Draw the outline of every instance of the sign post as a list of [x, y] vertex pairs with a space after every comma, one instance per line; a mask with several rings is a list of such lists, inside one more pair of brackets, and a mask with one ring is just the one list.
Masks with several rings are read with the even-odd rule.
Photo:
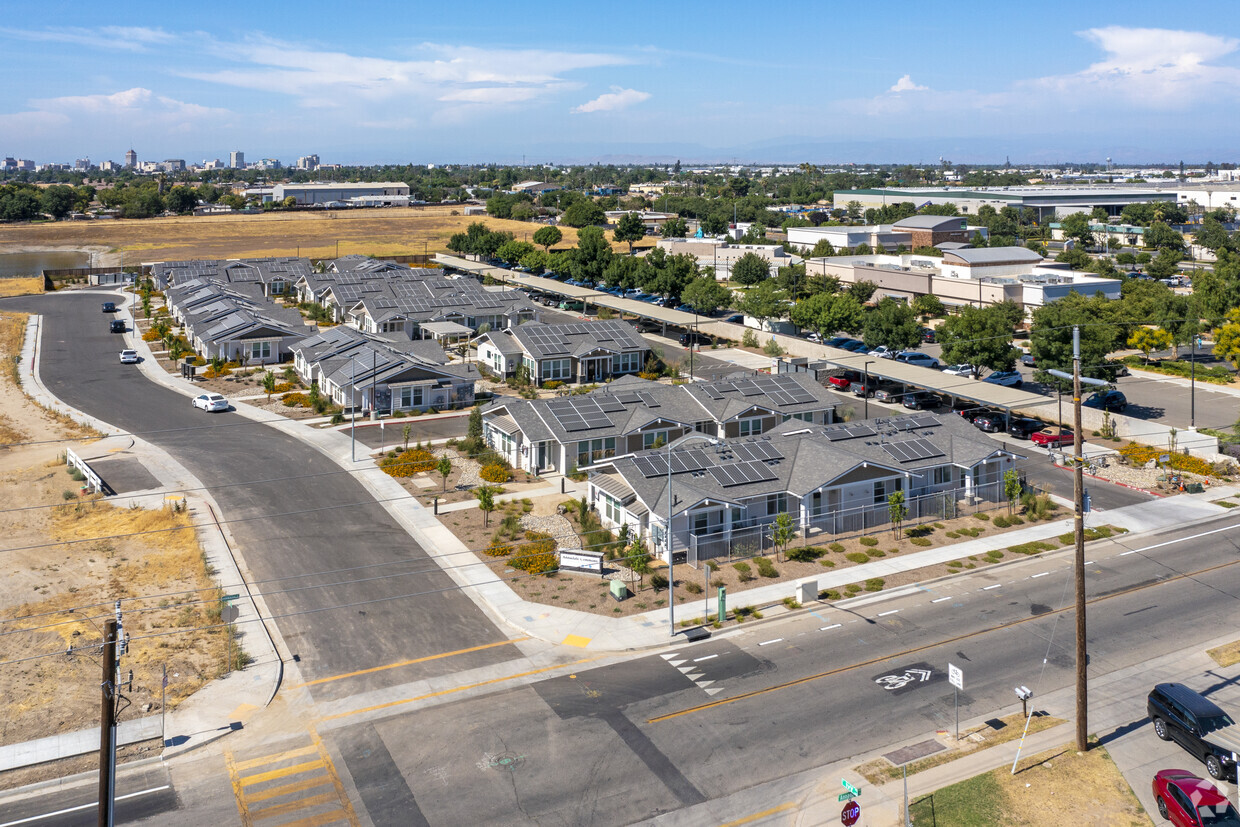
[[949, 683], [954, 687], [955, 703], [956, 733], [956, 740], [959, 741], [959, 691], [963, 689], [963, 674], [962, 670], [954, 665], [949, 663], [948, 670]]

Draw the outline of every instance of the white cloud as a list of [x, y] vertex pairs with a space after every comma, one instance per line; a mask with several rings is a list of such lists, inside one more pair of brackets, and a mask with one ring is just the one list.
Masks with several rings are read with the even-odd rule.
[[114, 93], [37, 99], [30, 100], [26, 111], [0, 115], [0, 134], [22, 134], [23, 139], [54, 134], [59, 138], [66, 129], [97, 136], [101, 134], [131, 133], [136, 129], [167, 133], [188, 133], [206, 124], [215, 123], [230, 116], [228, 110], [212, 108], [159, 95], [142, 86]]
[[1105, 54], [1103, 59], [1076, 73], [1041, 78], [1028, 82], [1033, 89], [1065, 96], [1120, 96], [1128, 102], [1159, 109], [1188, 107], [1202, 100], [1217, 100], [1219, 95], [1234, 99], [1240, 80], [1240, 69], [1215, 64], [1220, 59], [1233, 54], [1240, 46], [1240, 39], [1190, 31], [1110, 26], [1077, 33], [1098, 45]]
[[915, 84], [911, 79], [911, 74], [904, 74], [888, 91], [894, 93], [917, 91], [928, 91], [929, 87]]
[[157, 28], [112, 26], [106, 26], [95, 29], [73, 27], [39, 30], [26, 30], [0, 27], [0, 35], [33, 42], [44, 42], [65, 43], [87, 47], [137, 52], [148, 51], [149, 46], [164, 45], [177, 41], [178, 36]]
[[642, 102], [650, 98], [650, 93], [613, 86], [611, 91], [570, 110], [575, 113], [604, 112], [621, 110]]

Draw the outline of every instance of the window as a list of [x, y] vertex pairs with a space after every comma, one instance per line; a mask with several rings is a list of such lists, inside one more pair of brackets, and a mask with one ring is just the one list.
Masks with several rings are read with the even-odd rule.
[[611, 457], [615, 455], [615, 437], [611, 438], [602, 438], [591, 440], [583, 440], [578, 443], [577, 462], [578, 467], [589, 465], [602, 459]]
[[701, 536], [709, 531], [710, 523], [710, 516], [709, 512], [700, 512], [692, 515], [692, 533], [697, 536]]
[[640, 352], [634, 352], [632, 353], [622, 353], [613, 357], [613, 365], [612, 372], [616, 373], [635, 372], [641, 369]]
[[270, 292], [274, 295], [280, 295], [284, 293], [286, 289], [286, 284], [281, 281], [271, 281]]
[[713, 434], [715, 432], [714, 423], [708, 420], [709, 421], [702, 421], [695, 423], [694, 428], [695, 431], [701, 433]]
[[940, 485], [952, 482], [952, 470], [951, 466], [933, 468], [931, 479], [932, 485]]
[[739, 436], [743, 437], [748, 436], [755, 436], [762, 433], [762, 424], [763, 420], [759, 417], [751, 418], [739, 420]]
[[650, 431], [642, 434], [643, 440], [643, 449], [650, 449], [666, 445], [669, 441], [669, 431], [663, 430], [661, 431]]
[[604, 493], [601, 497], [603, 504], [603, 513], [612, 523], [621, 524], [624, 522], [624, 510], [620, 503], [612, 497]]
[[397, 392], [398, 408], [410, 408], [423, 406], [423, 387], [402, 387]]
[[571, 374], [571, 362], [567, 359], [560, 359], [556, 360], [544, 360], [542, 363], [542, 373], [541, 378], [543, 381], [554, 380], [566, 380], [570, 378]]
[[785, 414], [782, 421], [786, 422], [793, 419], [810, 423], [813, 423], [814, 419], [813, 412], [807, 412], [803, 413], [798, 413], [789, 415]]
[[787, 511], [787, 496], [784, 492], [777, 494], [770, 495], [766, 498], [767, 512], [768, 515], [775, 515]]
[[250, 358], [255, 359], [263, 359], [270, 358], [271, 354], [271, 342], [255, 342], [251, 343], [250, 354]]
[[886, 502], [886, 485], [885, 481], [876, 481], [873, 485], [873, 504], [878, 505]]

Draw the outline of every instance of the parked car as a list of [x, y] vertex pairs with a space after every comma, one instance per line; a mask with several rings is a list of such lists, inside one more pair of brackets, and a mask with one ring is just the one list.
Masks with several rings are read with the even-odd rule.
[[705, 334], [694, 332], [685, 332], [680, 338], [680, 345], [687, 347], [693, 345], [711, 345], [712, 341], [711, 337]]
[[559, 302], [558, 307], [560, 310], [571, 311], [582, 311], [584, 307], [583, 303], [579, 301], [569, 300], [564, 300]]
[[849, 385], [849, 389], [854, 395], [862, 397], [873, 397], [879, 385], [879, 381], [877, 377], [870, 376], [867, 380], [863, 375]]
[[1003, 431], [1005, 428], [1007, 416], [1001, 411], [988, 410], [982, 414], [975, 416], [971, 422], [974, 426], [985, 432], [992, 433]]
[[721, 321], [728, 323], [743, 324], [744, 320], [743, 314], [731, 314], [725, 316]]
[[985, 382], [1005, 387], [1020, 388], [1023, 382], [1023, 378], [1019, 372], [1015, 370], [1007, 371], [995, 371], [986, 376], [983, 380]]
[[192, 406], [207, 412], [226, 411], [229, 409], [229, 404], [225, 397], [217, 393], [205, 393], [197, 396], [192, 399]]
[[115, 302], [102, 302], [102, 312], [107, 313], [112, 313], [116, 311], [116, 307]]
[[1027, 367], [1035, 367], [1035, 357], [1030, 353], [1022, 353], [1019, 360], [1021, 365]]
[[974, 369], [972, 365], [968, 364], [954, 364], [943, 368], [942, 372], [947, 375], [966, 377], [972, 377], [974, 373]]
[[120, 351], [119, 357], [122, 364], [138, 364], [139, 358], [136, 350], [128, 349]]
[[941, 369], [942, 366], [939, 360], [927, 354], [917, 351], [903, 351], [895, 356], [895, 360], [914, 365], [936, 369]]
[[826, 340], [823, 344], [829, 347], [839, 347], [843, 344], [852, 341], [849, 337], [837, 336], [836, 337], [832, 337]]
[[943, 405], [943, 399], [937, 395], [926, 391], [913, 391], [904, 395], [902, 404], [906, 408], [914, 410], [932, 410], [937, 409]]
[[550, 295], [541, 295], [537, 301], [541, 304], [548, 307], [554, 307], [558, 305], [559, 301], [557, 297]]
[[873, 356], [881, 358], [894, 359], [896, 352], [884, 345], [880, 345], [869, 351], [867, 355]]
[[126, 325], [124, 321], [119, 319], [115, 319], [110, 322], [110, 333], [124, 333], [126, 330]]
[[1232, 754], [1240, 750], [1240, 729], [1225, 711], [1208, 699], [1185, 685], [1177, 683], [1162, 683], [1156, 685], [1147, 697], [1147, 711], [1152, 722], [1155, 734], [1164, 741], [1173, 740], [1199, 760], [1204, 762], [1207, 773], [1216, 780], [1236, 779], [1236, 767]]
[[903, 391], [900, 385], [894, 382], [880, 381], [876, 385], [873, 396], [876, 401], [882, 401], [893, 403], [901, 400]]
[[936, 342], [936, 333], [934, 329], [927, 327], [923, 327], [921, 330], [922, 341], [928, 344], [932, 344]]
[[853, 383], [860, 380], [862, 376], [858, 371], [844, 371], [834, 375], [828, 376], [827, 380], [831, 385], [840, 390], [848, 391]]
[[1015, 438], [1025, 440], [1029, 439], [1032, 434], [1044, 428], [1045, 424], [1040, 420], [1029, 418], [1014, 418], [1009, 423], [1006, 430], [1009, 435]]
[[854, 340], [839, 347], [841, 349], [855, 353], [863, 353], [868, 352], [868, 349], [863, 342]]
[[1125, 411], [1127, 404], [1126, 396], [1119, 390], [1103, 390], [1093, 394], [1082, 403], [1084, 406], [1111, 412], [1119, 413]]
[[1180, 769], [1166, 769], [1156, 773], [1152, 780], [1152, 790], [1160, 815], [1177, 827], [1217, 827], [1221, 825], [1240, 825], [1240, 816], [1227, 798], [1212, 784], [1188, 771]]
[[1112, 380], [1117, 377], [1130, 375], [1130, 371], [1127, 365], [1122, 362], [1114, 361], [1107, 361], [1097, 370], [1103, 378], [1108, 378]]
[[633, 299], [645, 294], [640, 289], [634, 288], [630, 288], [623, 291], [622, 297]]
[[1045, 447], [1060, 447], [1074, 443], [1074, 432], [1069, 428], [1057, 426], [1050, 426], [1031, 434], [1030, 439], [1034, 444]]
[[673, 308], [677, 311], [696, 315], [698, 310], [686, 304], [681, 304]]
[[802, 337], [811, 342], [821, 344], [822, 340], [820, 334], [814, 331], [801, 332]]

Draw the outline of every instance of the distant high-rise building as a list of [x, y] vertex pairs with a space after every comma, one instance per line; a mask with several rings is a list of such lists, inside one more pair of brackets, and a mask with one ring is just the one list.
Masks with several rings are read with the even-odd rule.
[[131, 148], [125, 155], [125, 166], [131, 169], [136, 168], [138, 161], [136, 151]]
[[85, 171], [90, 169], [92, 165], [88, 157], [81, 159], [76, 159], [74, 165], [74, 170]]
[[244, 151], [232, 151], [230, 154], [230, 158], [229, 167], [233, 169], [245, 169]]
[[303, 170], [316, 170], [320, 165], [320, 160], [318, 155], [309, 155], [298, 158], [295, 168]]
[[258, 169], [263, 170], [279, 169], [283, 166], [278, 159], [264, 158], [256, 165]]

